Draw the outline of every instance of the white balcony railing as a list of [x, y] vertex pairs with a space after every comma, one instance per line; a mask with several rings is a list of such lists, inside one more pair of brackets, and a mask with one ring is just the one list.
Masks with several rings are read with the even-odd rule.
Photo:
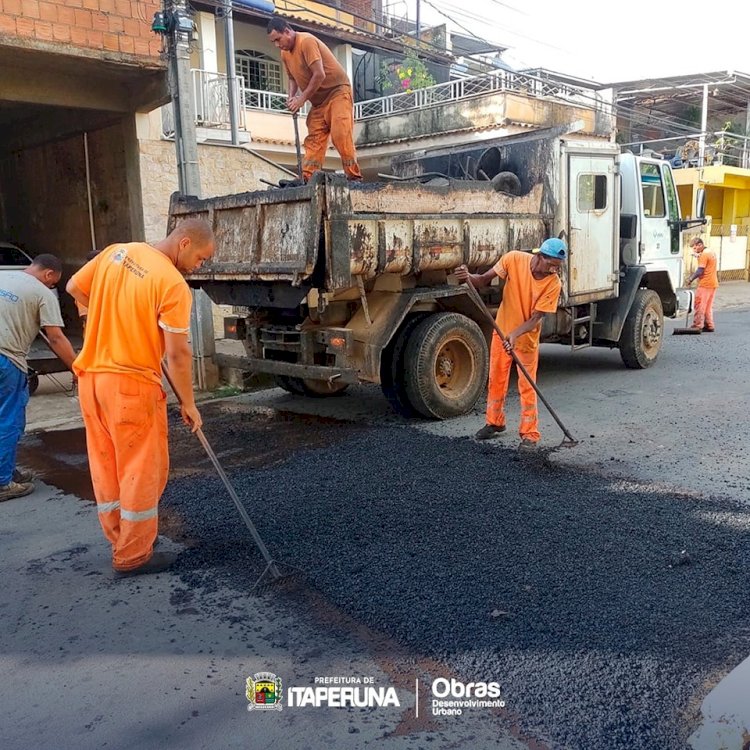
[[[230, 123], [229, 94], [227, 76], [220, 73], [196, 69], [191, 70], [193, 99], [197, 125], [208, 127], [224, 127]], [[242, 103], [242, 79], [237, 77], [235, 84], [236, 100]], [[238, 106], [239, 114], [238, 125], [240, 129], [244, 129], [244, 107]]]
[[535, 97], [553, 97], [575, 102], [591, 108], [603, 110], [611, 114], [612, 105], [594, 90], [575, 86], [559, 82], [551, 78], [546, 78], [502, 70], [482, 75], [455, 80], [406, 93], [396, 93], [385, 97], [357, 102], [355, 106], [355, 120], [359, 121], [466, 99], [498, 92], [510, 91], [522, 93]]
[[[488, 74], [451, 81], [406, 93], [398, 93], [383, 97], [357, 102], [354, 107], [355, 121], [361, 121], [424, 108], [499, 92], [516, 92], [535, 97], [552, 97], [613, 114], [613, 105], [594, 90], [575, 86], [540, 76], [500, 70]], [[227, 128], [230, 122], [227, 78], [225, 74], [193, 69], [191, 73], [197, 125], [207, 127]], [[238, 76], [236, 84], [240, 129], [246, 129], [246, 110], [287, 113], [286, 93], [251, 89], [244, 87], [244, 79]], [[165, 134], [169, 135], [173, 130], [171, 119], [171, 107], [163, 107], [163, 125]], [[310, 108], [307, 102], [299, 114], [306, 115]]]

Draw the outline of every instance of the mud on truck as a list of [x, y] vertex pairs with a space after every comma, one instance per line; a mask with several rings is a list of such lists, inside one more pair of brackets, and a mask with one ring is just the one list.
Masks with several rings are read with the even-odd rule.
[[[225, 330], [243, 341], [246, 357], [224, 357], [226, 364], [275, 376], [277, 383], [292, 394], [321, 397], [337, 394], [356, 382], [378, 383], [394, 408], [404, 414], [444, 420], [470, 411], [487, 385], [489, 326], [464, 288], [450, 274], [461, 263], [478, 273], [492, 266], [506, 251], [535, 249], [548, 236], [562, 236], [569, 245], [558, 312], [543, 319], [542, 342], [555, 342], [577, 350], [592, 346], [618, 348], [626, 368], [647, 368], [656, 361], [662, 344], [664, 316], [676, 316], [682, 269], [680, 232], [685, 228], [669, 163], [624, 152], [612, 143], [559, 137], [507, 139], [475, 151], [411, 154], [393, 163], [397, 179], [354, 185], [335, 175], [319, 173], [304, 187], [259, 191], [202, 199], [174, 195], [170, 209], [170, 229], [189, 216], [207, 218], [216, 232], [217, 250], [213, 260], [189, 277], [190, 285], [203, 289], [216, 304], [236, 306], [246, 312], [225, 320]], [[483, 290], [488, 305], [496, 307], [502, 299], [502, 282]]]

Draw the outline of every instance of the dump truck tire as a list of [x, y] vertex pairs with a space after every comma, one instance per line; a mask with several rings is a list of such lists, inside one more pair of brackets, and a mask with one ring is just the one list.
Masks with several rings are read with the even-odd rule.
[[298, 380], [304, 395], [313, 398], [322, 398], [332, 396], [341, 395], [348, 387], [349, 383], [341, 383], [336, 381], [330, 382], [326, 380], [308, 379], [300, 379], [294, 378], [294, 380]]
[[320, 398], [342, 394], [348, 387], [349, 383], [330, 383], [326, 380], [306, 379], [290, 376], [284, 376], [278, 375], [274, 377], [277, 385], [291, 394], [315, 398]]
[[294, 395], [298, 395], [302, 396], [306, 394], [302, 388], [300, 379], [291, 377], [290, 376], [276, 375], [274, 378], [277, 385], [288, 392]]
[[503, 171], [494, 176], [491, 181], [495, 192], [501, 192], [516, 196], [520, 196], [522, 192], [522, 187], [520, 179], [515, 173], [508, 171]]
[[419, 323], [425, 318], [425, 314], [414, 314], [405, 320], [381, 355], [381, 388], [387, 400], [395, 412], [405, 417], [412, 417], [417, 413], [410, 401], [406, 392], [404, 373], [404, 352], [410, 336]]
[[418, 325], [410, 335], [404, 354], [404, 377], [408, 399], [418, 413], [431, 419], [445, 419], [465, 414], [473, 408], [487, 384], [489, 358], [485, 336], [479, 326], [472, 319], [457, 313], [438, 313], [429, 316]]
[[655, 291], [647, 289], [639, 289], [624, 324], [618, 345], [623, 362], [628, 369], [644, 369], [653, 365], [657, 358], [663, 341], [664, 327], [663, 309], [660, 298]]

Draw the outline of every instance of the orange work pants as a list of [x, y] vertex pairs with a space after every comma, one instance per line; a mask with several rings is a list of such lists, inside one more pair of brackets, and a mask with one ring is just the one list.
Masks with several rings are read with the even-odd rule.
[[113, 567], [117, 570], [131, 570], [150, 560], [158, 530], [158, 502], [166, 485], [169, 466], [166, 397], [160, 385], [144, 382], [123, 374], [109, 373], [82, 373], [79, 378], [79, 396], [86, 432], [88, 457], [99, 518], [105, 536], [112, 545]]
[[304, 141], [305, 155], [303, 163], [303, 176], [306, 182], [314, 172], [322, 169], [330, 137], [342, 160], [347, 180], [362, 180], [362, 175], [357, 161], [353, 138], [353, 103], [351, 91], [347, 86], [333, 92], [325, 103], [311, 108], [306, 119], [308, 134]]
[[714, 328], [713, 308], [713, 304], [716, 291], [716, 288], [708, 288], [699, 286], [696, 291], [695, 300], [695, 306], [693, 322], [693, 327], [703, 328], [705, 326], [709, 328]]
[[[504, 407], [508, 389], [513, 360], [505, 350], [497, 333], [493, 333], [490, 356], [488, 396], [486, 422], [496, 426], [505, 426], [506, 422]], [[521, 416], [519, 432], [522, 439], [538, 442], [541, 437], [538, 426], [537, 394], [521, 371], [517, 367], [518, 384], [521, 406]], [[535, 382], [538, 364], [538, 349], [531, 352], [514, 351], [517, 356]]]

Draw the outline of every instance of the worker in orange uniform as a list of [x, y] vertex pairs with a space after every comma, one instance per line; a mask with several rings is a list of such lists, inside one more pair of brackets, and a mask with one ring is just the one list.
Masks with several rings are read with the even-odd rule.
[[699, 279], [696, 293], [693, 323], [692, 327], [697, 328], [705, 332], [715, 332], [713, 313], [713, 305], [716, 291], [719, 286], [716, 254], [712, 251], [706, 249], [703, 240], [696, 237], [691, 240], [690, 245], [698, 258], [698, 267], [688, 279], [688, 284], [692, 283], [695, 279]]
[[314, 172], [322, 169], [330, 137], [341, 158], [347, 179], [359, 181], [362, 176], [357, 160], [353, 137], [353, 103], [352, 88], [345, 70], [336, 59], [330, 49], [312, 34], [294, 31], [283, 18], [275, 16], [268, 22], [267, 31], [270, 41], [281, 50], [281, 57], [287, 71], [289, 79], [287, 107], [295, 115], [308, 100], [312, 106], [306, 120], [308, 134], [304, 142], [303, 177], [306, 183]]
[[116, 577], [162, 572], [176, 560], [175, 554], [152, 551], [158, 530], [158, 502], [166, 485], [169, 466], [166, 397], [162, 384], [162, 360], [164, 355], [181, 404], [182, 420], [196, 432], [203, 424], [195, 403], [192, 384], [192, 352], [188, 340], [192, 296], [183, 275], [195, 270], [214, 254], [214, 238], [210, 226], [201, 219], [185, 219], [164, 239], [152, 245], [137, 242], [111, 245], [80, 269], [68, 282], [67, 290], [77, 302], [88, 308], [87, 329], [83, 347], [73, 366], [79, 380], [79, 396], [86, 432], [88, 456], [100, 521], [105, 536], [112, 546], [112, 563]]
[[[85, 338], [86, 328], [86, 323], [88, 312], [88, 308], [82, 305], [75, 299], [75, 304], [82, 327], [82, 338]], [[99, 250], [92, 250], [86, 256], [86, 262], [93, 260], [101, 251]]]
[[[502, 299], [496, 318], [498, 326], [507, 338], [503, 343], [495, 332], [491, 344], [488, 398], [485, 426], [476, 433], [475, 438], [481, 440], [493, 438], [506, 430], [505, 403], [513, 361], [510, 352], [514, 352], [531, 377], [536, 382], [541, 321], [545, 314], [556, 312], [561, 288], [559, 273], [566, 257], [567, 249], [563, 240], [553, 238], [545, 241], [536, 254], [514, 251], [506, 253], [495, 266], [483, 274], [471, 274], [464, 265], [455, 270], [457, 278], [478, 288], [488, 285], [496, 277], [505, 280]], [[518, 368], [518, 386], [521, 403], [521, 417], [519, 431], [521, 439], [520, 451], [532, 451], [536, 449], [541, 438], [538, 423], [537, 398], [535, 390]]]

